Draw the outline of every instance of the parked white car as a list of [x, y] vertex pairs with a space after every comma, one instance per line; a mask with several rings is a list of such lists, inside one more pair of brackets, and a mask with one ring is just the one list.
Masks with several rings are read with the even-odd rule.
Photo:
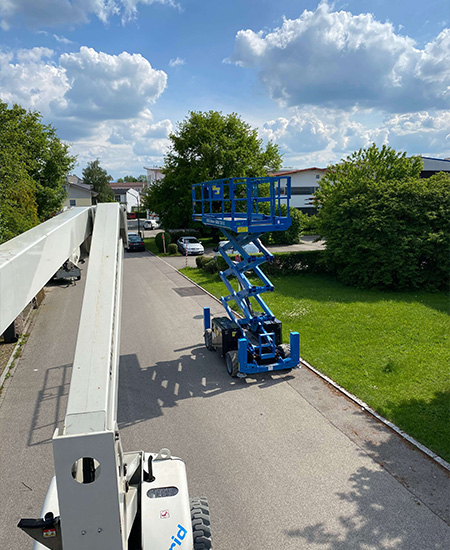
[[190, 236], [180, 237], [177, 242], [177, 247], [179, 252], [184, 255], [188, 254], [189, 255], [200, 255], [204, 254], [204, 248], [201, 242], [198, 241], [197, 238]]
[[[244, 249], [249, 255], [253, 255], [260, 254], [260, 251], [254, 243], [250, 243], [246, 245], [245, 244]], [[220, 241], [217, 248], [214, 249], [215, 253], [214, 257], [217, 257], [217, 255], [221, 255], [219, 253], [219, 248], [221, 248], [230, 242], [228, 241]], [[239, 252], [232, 247], [226, 250], [227, 254], [227, 255], [232, 256], [237, 255]]]
[[154, 219], [148, 219], [143, 222], [143, 227], [145, 230], [149, 230], [156, 229], [160, 228], [160, 222]]

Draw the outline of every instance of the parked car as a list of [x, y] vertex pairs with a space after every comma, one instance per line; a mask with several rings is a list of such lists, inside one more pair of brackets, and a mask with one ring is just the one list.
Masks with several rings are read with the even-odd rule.
[[184, 237], [180, 237], [177, 242], [177, 247], [179, 252], [184, 255], [189, 254], [196, 255], [200, 255], [204, 254], [204, 248], [201, 242], [198, 241], [197, 238], [190, 236], [186, 236]]
[[[254, 243], [247, 243], [249, 244], [243, 246], [245, 250], [249, 255], [253, 255], [260, 254], [260, 251]], [[214, 248], [215, 253], [214, 257], [218, 257], [216, 256], [219, 255], [219, 248], [221, 248], [225, 245], [230, 241], [220, 241], [217, 247]], [[239, 252], [232, 247], [226, 250], [227, 254], [227, 255], [232, 256], [239, 254]]]
[[145, 230], [149, 230], [156, 229], [160, 228], [160, 222], [154, 219], [148, 219], [143, 222], [143, 227]]
[[136, 233], [128, 233], [128, 246], [127, 250], [130, 251], [146, 251], [144, 241], [141, 236]]
[[136, 219], [136, 217], [137, 217], [135, 212], [128, 212], [127, 215], [127, 219]]

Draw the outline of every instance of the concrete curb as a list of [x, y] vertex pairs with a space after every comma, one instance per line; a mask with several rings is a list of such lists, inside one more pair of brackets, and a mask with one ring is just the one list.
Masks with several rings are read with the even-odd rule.
[[[450, 472], [450, 464], [442, 458], [402, 430], [397, 426], [382, 416], [361, 400], [352, 394], [328, 377], [316, 369], [305, 360], [300, 359], [301, 365], [305, 367], [345, 396], [386, 426], [426, 455], [435, 462], [445, 469]], [[151, 253], [150, 253], [179, 273], [183, 277], [216, 301], [221, 304], [220, 300], [205, 289], [190, 279], [173, 266], [161, 258]]]
[[33, 311], [35, 310], [32, 306], [25, 320], [24, 324], [23, 331], [18, 340], [5, 367], [0, 377], [0, 389], [2, 389], [5, 381], [10, 371], [11, 366], [14, 362], [17, 350], [19, 349], [23, 342], [24, 335], [26, 334], [31, 323]]

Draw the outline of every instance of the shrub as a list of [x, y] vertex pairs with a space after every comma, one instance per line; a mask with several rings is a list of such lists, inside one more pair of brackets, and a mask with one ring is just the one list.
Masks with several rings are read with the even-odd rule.
[[170, 243], [167, 248], [168, 252], [168, 253], [172, 255], [177, 254], [178, 250], [177, 245], [176, 243]]
[[215, 259], [210, 257], [205, 257], [202, 264], [202, 267], [206, 272], [211, 273], [215, 273], [218, 271], [217, 264]]
[[[261, 264], [262, 270], [269, 275], [277, 275], [290, 274], [298, 272], [306, 273], [327, 273], [328, 271], [325, 260], [325, 250], [312, 250], [310, 251], [301, 251], [290, 253], [283, 252], [275, 254], [273, 262]], [[211, 273], [220, 271], [224, 271], [229, 267], [225, 260], [222, 256], [217, 256], [217, 258], [201, 257], [196, 258], [197, 267]]]
[[[294, 208], [290, 208], [290, 216], [292, 221], [291, 225], [287, 230], [283, 231], [276, 231], [272, 232], [271, 237], [273, 244], [280, 245], [287, 245], [296, 244], [300, 242], [301, 229], [301, 225], [302, 215], [300, 211]], [[284, 208], [284, 213], [282, 208], [282, 215], [286, 215], [286, 208]]]
[[309, 235], [315, 235], [319, 233], [319, 229], [317, 215], [309, 215], [301, 212], [301, 233]]
[[162, 237], [164, 234], [165, 245], [167, 251], [168, 246], [171, 242], [171, 235], [167, 232], [159, 232], [155, 237], [155, 244], [160, 252], [164, 252], [163, 238]]
[[203, 268], [203, 261], [205, 257], [203, 256], [197, 256], [195, 259], [197, 268]]
[[289, 253], [276, 253], [274, 256], [273, 262], [265, 264], [262, 267], [263, 271], [270, 275], [279, 275], [290, 274], [298, 272], [307, 273], [327, 273], [328, 271], [325, 258], [325, 250], [310, 250], [308, 251], [301, 251]]
[[321, 233], [327, 240], [326, 257], [328, 265], [344, 283], [360, 287], [393, 290], [410, 290], [414, 289], [433, 290], [446, 289], [449, 285], [450, 257], [448, 252], [450, 248], [450, 175], [440, 173], [427, 179], [419, 179], [422, 164], [420, 158], [406, 158], [406, 154], [400, 154], [385, 146], [380, 150], [374, 145], [369, 148], [355, 153], [344, 162], [329, 169], [323, 178], [315, 200], [319, 208], [318, 215]]

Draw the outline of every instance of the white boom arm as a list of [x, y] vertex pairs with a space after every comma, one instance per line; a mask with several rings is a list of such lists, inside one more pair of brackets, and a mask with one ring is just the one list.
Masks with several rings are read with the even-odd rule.
[[[21, 278], [21, 286], [9, 301], [1, 326], [7, 326], [59, 267], [90, 234], [95, 216], [88, 271], [75, 353], [66, 415], [62, 434], [56, 430], [53, 439], [55, 475], [50, 485], [40, 519], [22, 519], [18, 525], [36, 540], [35, 550], [48, 548], [56, 550], [162, 550], [177, 548], [192, 550], [194, 543], [185, 467], [184, 463], [165, 450], [153, 455], [142, 451], [123, 453], [117, 423], [118, 372], [122, 282], [123, 245], [127, 238], [125, 213], [117, 203], [97, 205], [95, 213], [90, 209], [74, 209], [0, 246], [0, 287], [2, 300]], [[22, 270], [26, 271], [26, 277], [22, 278]]]

